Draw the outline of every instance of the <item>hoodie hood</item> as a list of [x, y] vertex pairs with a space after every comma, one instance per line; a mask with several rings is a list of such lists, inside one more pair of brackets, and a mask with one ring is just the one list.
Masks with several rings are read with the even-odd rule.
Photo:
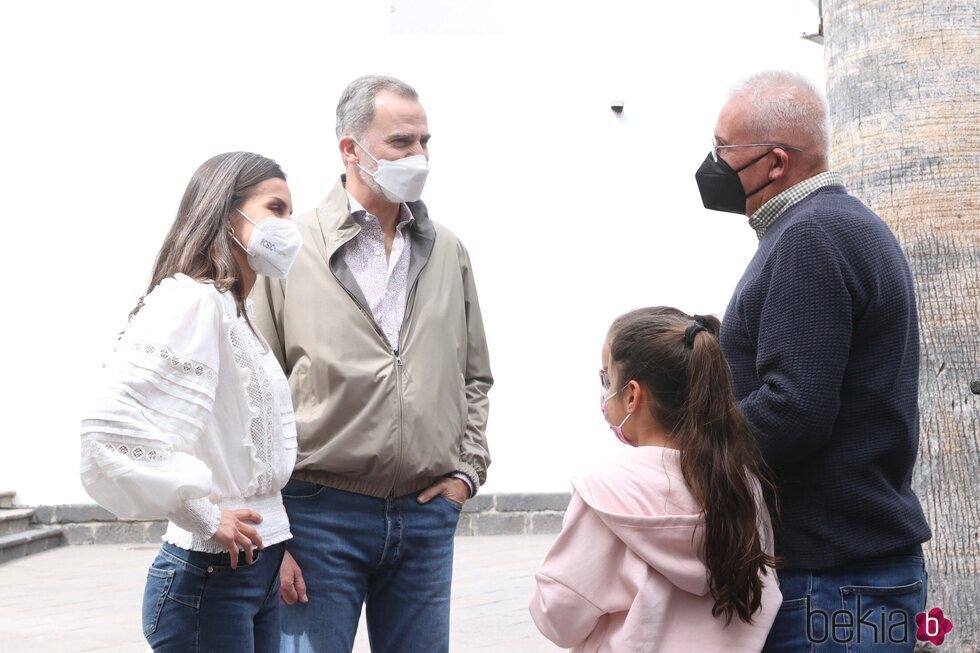
[[631, 450], [604, 469], [594, 474], [573, 480], [573, 487], [581, 498], [631, 551], [683, 591], [700, 596], [709, 593], [708, 572], [700, 557], [704, 522], [702, 510], [688, 489], [680, 468], [680, 452], [674, 449], [646, 446]]

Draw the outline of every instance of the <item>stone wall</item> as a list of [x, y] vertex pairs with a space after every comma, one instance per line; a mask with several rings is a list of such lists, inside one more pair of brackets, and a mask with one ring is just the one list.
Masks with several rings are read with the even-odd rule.
[[40, 506], [35, 509], [34, 521], [41, 524], [60, 526], [67, 544], [89, 544], [158, 543], [167, 526], [167, 521], [131, 521], [118, 519], [114, 514], [95, 504], [69, 504], [68, 505]]
[[555, 534], [560, 531], [565, 509], [570, 501], [570, 495], [566, 493], [552, 494], [496, 494], [478, 495], [465, 504], [457, 531], [457, 535], [468, 535], [483, 536], [490, 535]]

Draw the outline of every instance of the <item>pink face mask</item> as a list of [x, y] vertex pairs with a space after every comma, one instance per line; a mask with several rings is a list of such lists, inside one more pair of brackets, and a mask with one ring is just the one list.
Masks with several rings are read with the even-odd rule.
[[[623, 433], [622, 428], [631, 415], [627, 414], [619, 425], [609, 424], [608, 425], [618, 440], [625, 444], [635, 447], [638, 446], [630, 441]], [[611, 395], [607, 396], [605, 390], [602, 391], [600, 399], [601, 399], [600, 405], [603, 416], [608, 423], [609, 417], [606, 409], [606, 405], [608, 401], [618, 395], [625, 386]]]

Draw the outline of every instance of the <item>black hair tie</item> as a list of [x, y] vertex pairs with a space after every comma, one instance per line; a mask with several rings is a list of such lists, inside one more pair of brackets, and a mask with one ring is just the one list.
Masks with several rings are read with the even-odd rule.
[[704, 327], [707, 327], [706, 323], [706, 319], [704, 316], [698, 315], [693, 315], [693, 320], [698, 324]]
[[694, 339], [700, 331], [707, 331], [706, 327], [700, 324], [695, 324], [688, 327], [685, 332], [685, 344], [687, 348], [693, 348]]

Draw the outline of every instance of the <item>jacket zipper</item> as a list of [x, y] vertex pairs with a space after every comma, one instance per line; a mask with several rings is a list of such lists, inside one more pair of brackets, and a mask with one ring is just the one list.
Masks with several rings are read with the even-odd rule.
[[416, 275], [408, 292], [405, 312], [399, 332], [399, 349], [393, 351], [396, 364], [396, 379], [399, 409], [399, 425], [398, 450], [393, 478], [388, 494], [392, 499], [402, 463], [404, 448], [404, 419], [402, 377], [404, 373], [400, 351], [403, 347], [401, 341], [410, 317], [409, 307], [414, 305], [414, 298], [417, 290], [418, 280], [428, 263], [428, 257]]
[[393, 350], [395, 361], [396, 387], [398, 398], [398, 409], [399, 415], [398, 434], [397, 451], [392, 480], [388, 493], [388, 498], [394, 498], [394, 492], [402, 462], [404, 445], [404, 410], [403, 406], [402, 369], [402, 362], [399, 350]]

